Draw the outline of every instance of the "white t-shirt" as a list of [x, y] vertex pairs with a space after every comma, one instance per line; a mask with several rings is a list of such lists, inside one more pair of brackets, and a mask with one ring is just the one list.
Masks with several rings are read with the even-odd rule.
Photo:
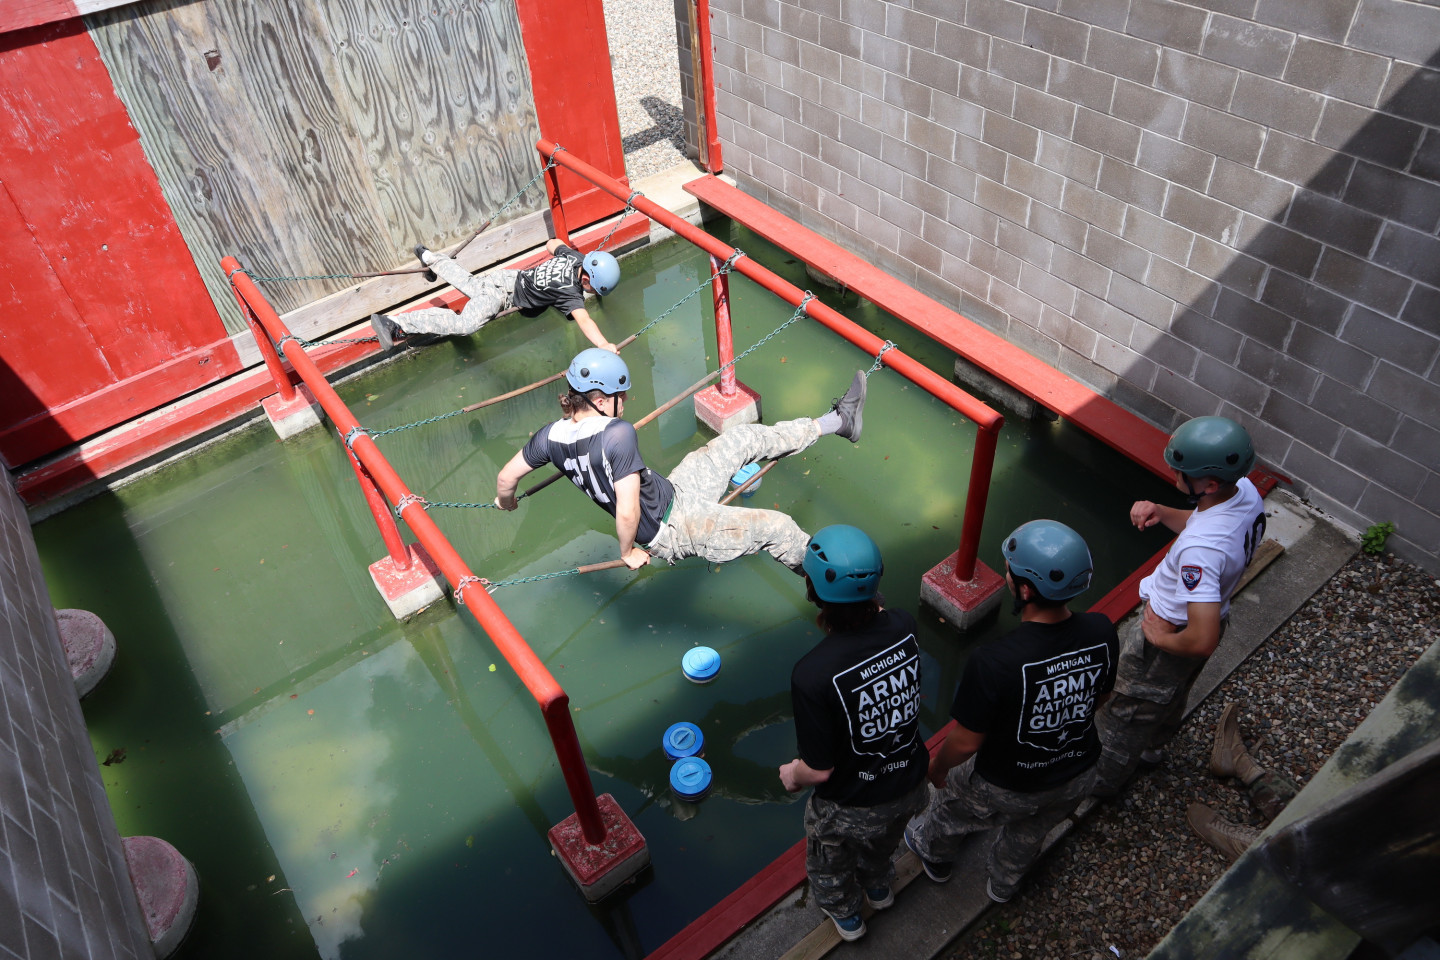
[[1220, 602], [1222, 618], [1228, 615], [1231, 595], [1265, 532], [1266, 526], [1263, 499], [1248, 477], [1237, 482], [1237, 492], [1227, 501], [1204, 510], [1193, 510], [1172, 547], [1152, 574], [1140, 582], [1139, 593], [1157, 615], [1174, 624], [1183, 625], [1188, 622], [1188, 602]]

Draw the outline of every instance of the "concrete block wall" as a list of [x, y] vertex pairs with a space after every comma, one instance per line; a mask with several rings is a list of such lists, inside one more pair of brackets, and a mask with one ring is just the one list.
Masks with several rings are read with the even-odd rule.
[[1251, 428], [1263, 460], [1294, 479], [1300, 492], [1357, 528], [1385, 519], [1398, 524], [1394, 548], [1440, 572], [1440, 68], [1440, 5], [1398, 0], [712, 0], [718, 110], [726, 171], [754, 195], [950, 305], [1166, 429], [1195, 415], [1224, 413]]
[[119, 836], [93, 754], [26, 515], [8, 476], [0, 473], [0, 958], [31, 960], [62, 958], [154, 958], [154, 953], [130, 880]]

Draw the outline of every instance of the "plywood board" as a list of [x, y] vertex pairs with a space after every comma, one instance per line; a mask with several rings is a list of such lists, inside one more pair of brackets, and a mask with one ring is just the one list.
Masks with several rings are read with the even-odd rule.
[[[377, 271], [413, 264], [412, 245], [446, 246], [475, 231], [540, 168], [532, 144], [539, 135], [514, 5], [398, 0], [147, 0], [85, 18], [227, 330], [238, 333], [244, 326], [217, 262], [233, 254], [257, 276], [293, 276]], [[345, 279], [314, 279], [267, 286], [277, 310], [288, 312], [353, 284]], [[538, 185], [505, 212], [505, 220], [540, 208], [543, 197]]]

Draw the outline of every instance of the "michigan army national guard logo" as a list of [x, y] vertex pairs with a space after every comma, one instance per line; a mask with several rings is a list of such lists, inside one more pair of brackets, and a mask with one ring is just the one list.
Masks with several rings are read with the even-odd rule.
[[918, 649], [911, 634], [895, 645], [836, 675], [833, 680], [849, 725], [852, 751], [858, 755], [888, 756], [909, 745], [915, 738], [920, 697]]
[[1096, 706], [1097, 688], [1110, 671], [1109, 649], [1104, 643], [1023, 666], [1024, 688], [1017, 739], [1022, 743], [1039, 749], [1059, 752], [1085, 733]]

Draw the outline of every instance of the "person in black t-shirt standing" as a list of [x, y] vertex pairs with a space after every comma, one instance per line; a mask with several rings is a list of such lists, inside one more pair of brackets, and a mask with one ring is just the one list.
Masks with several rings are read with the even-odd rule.
[[586, 293], [593, 292], [602, 297], [610, 293], [620, 281], [620, 268], [614, 256], [600, 250], [584, 255], [553, 237], [546, 244], [551, 257], [525, 270], [495, 270], [473, 276], [453, 259], [417, 244], [416, 256], [437, 275], [470, 299], [459, 314], [445, 307], [409, 311], [394, 317], [376, 313], [369, 318], [382, 349], [390, 349], [396, 340], [412, 334], [459, 336], [472, 334], [502, 313], [517, 307], [525, 317], [536, 317], [552, 306], [570, 317], [594, 346], [618, 353], [617, 348], [602, 333], [583, 305]]
[[1074, 530], [1053, 520], [1035, 520], [1018, 527], [1003, 543], [1006, 579], [1022, 624], [1004, 636], [975, 650], [966, 666], [951, 711], [955, 722], [930, 764], [928, 778], [936, 788], [924, 814], [910, 823], [904, 838], [932, 880], [945, 883], [966, 834], [999, 826], [988, 860], [987, 893], [992, 901], [1006, 903], [1038, 856], [1043, 838], [1090, 793], [1101, 749], [1094, 722], [1096, 707], [1114, 686], [1119, 643], [1114, 625], [1102, 614], [1070, 612], [1066, 603], [1089, 587], [1093, 569], [1088, 546]]
[[843, 940], [856, 940], [867, 932], [860, 911], [862, 896], [875, 910], [893, 905], [891, 855], [899, 843], [907, 821], [924, 807], [925, 745], [919, 734], [920, 664], [913, 617], [902, 611], [885, 609], [877, 588], [884, 568], [878, 548], [866, 533], [850, 525], [832, 525], [819, 530], [808, 542], [803, 563], [809, 599], [821, 609], [816, 621], [827, 634], [792, 670], [792, 700], [799, 756], [778, 769], [783, 787], [792, 793], [814, 785], [805, 811], [806, 869], [818, 906], [830, 916]]
[[858, 371], [848, 391], [825, 415], [770, 424], [736, 425], [684, 457], [667, 479], [648, 468], [641, 457], [635, 427], [622, 418], [630, 381], [628, 368], [620, 355], [592, 347], [575, 356], [566, 373], [570, 393], [560, 399], [565, 417], [540, 428], [498, 473], [496, 506], [508, 512], [517, 508], [516, 490], [521, 479], [534, 470], [551, 463], [615, 520], [621, 558], [631, 570], [647, 565], [653, 556], [670, 563], [696, 555], [718, 564], [765, 550], [798, 575], [809, 536], [784, 512], [722, 505], [717, 502], [734, 474], [748, 463], [776, 459], [803, 451], [825, 434], [834, 434], [858, 443], [862, 431], [866, 377]]

